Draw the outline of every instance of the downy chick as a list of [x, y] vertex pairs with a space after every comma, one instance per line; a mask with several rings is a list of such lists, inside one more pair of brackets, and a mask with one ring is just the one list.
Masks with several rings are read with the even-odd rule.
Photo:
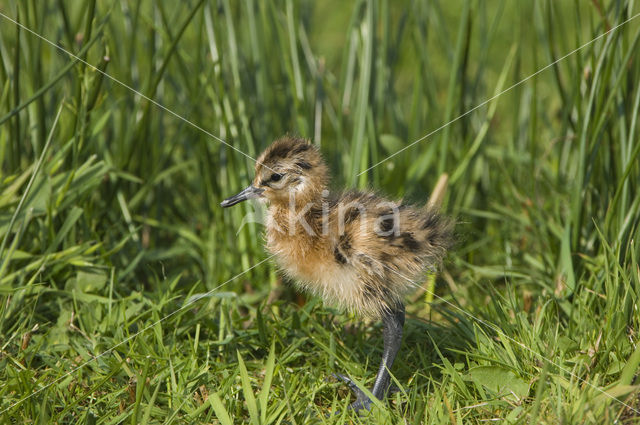
[[[326, 302], [368, 317], [383, 320], [384, 354], [371, 393], [380, 400], [384, 397], [390, 385], [389, 371], [400, 347], [405, 314], [403, 295], [426, 277], [425, 273], [440, 264], [452, 240], [452, 223], [441, 216], [434, 208], [417, 208], [401, 202], [389, 201], [371, 192], [348, 191], [332, 197], [328, 191], [328, 169], [319, 151], [314, 145], [303, 139], [287, 136], [274, 142], [261, 154], [256, 163], [253, 183], [240, 193], [223, 201], [220, 206], [228, 207], [248, 199], [258, 198], [268, 203], [266, 222], [266, 247], [275, 257], [280, 267], [295, 283], [298, 288], [319, 296]], [[372, 401], [349, 379], [341, 375], [336, 376], [349, 383], [358, 398], [350, 407], [355, 410], [369, 409]]]

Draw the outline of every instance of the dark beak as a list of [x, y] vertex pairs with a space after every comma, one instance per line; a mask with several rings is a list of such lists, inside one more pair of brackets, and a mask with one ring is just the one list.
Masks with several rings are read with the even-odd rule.
[[244, 201], [250, 199], [258, 198], [264, 190], [251, 185], [239, 193], [222, 201], [220, 205], [224, 208], [229, 207]]

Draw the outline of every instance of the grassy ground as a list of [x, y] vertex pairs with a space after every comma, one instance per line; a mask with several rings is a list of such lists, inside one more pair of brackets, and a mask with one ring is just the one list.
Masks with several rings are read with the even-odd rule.
[[[372, 423], [530, 423], [635, 423], [640, 419], [639, 343], [640, 106], [640, 17], [616, 28], [640, 12], [637, 0], [539, 1], [322, 2], [188, 1], [46, 1], [0, 1], [0, 86], [0, 423]], [[382, 348], [381, 328], [295, 294], [265, 258], [260, 225], [243, 221], [251, 206], [222, 211], [219, 201], [249, 183], [253, 162], [218, 139], [253, 157], [275, 137], [290, 131], [319, 142], [335, 174], [335, 186], [369, 186], [422, 203], [443, 171], [451, 177], [444, 208], [457, 219], [458, 244], [437, 277], [410, 297], [403, 349], [393, 370], [398, 391], [364, 418], [345, 411], [350, 395], [342, 384], [324, 378], [339, 371], [371, 385]], [[610, 29], [614, 30], [499, 96], [503, 91]], [[365, 173], [359, 173], [429, 133], [429, 137]], [[6, 18], [10, 17], [76, 56], [70, 56]], [[440, 127], [482, 103], [481, 107], [444, 127]]]

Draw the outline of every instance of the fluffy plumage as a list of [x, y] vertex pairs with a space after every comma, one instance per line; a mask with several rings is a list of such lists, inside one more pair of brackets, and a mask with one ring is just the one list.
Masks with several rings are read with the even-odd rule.
[[348, 191], [334, 196], [328, 193], [328, 170], [318, 148], [303, 139], [287, 136], [276, 141], [263, 152], [256, 163], [253, 187], [260, 191], [260, 197], [269, 202], [266, 225], [267, 249], [276, 255], [277, 261], [286, 274], [293, 278], [299, 288], [321, 297], [327, 302], [364, 315], [376, 318], [402, 305], [402, 297], [412, 286], [412, 282], [423, 281], [426, 272], [441, 262], [451, 242], [452, 224], [432, 208], [411, 206], [401, 201], [390, 201], [372, 192]]

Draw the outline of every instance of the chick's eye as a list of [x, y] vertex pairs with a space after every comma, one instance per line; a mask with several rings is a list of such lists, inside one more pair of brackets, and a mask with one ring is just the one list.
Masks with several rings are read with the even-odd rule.
[[277, 173], [275, 173], [271, 175], [270, 180], [276, 182], [281, 180], [283, 176], [284, 175]]

